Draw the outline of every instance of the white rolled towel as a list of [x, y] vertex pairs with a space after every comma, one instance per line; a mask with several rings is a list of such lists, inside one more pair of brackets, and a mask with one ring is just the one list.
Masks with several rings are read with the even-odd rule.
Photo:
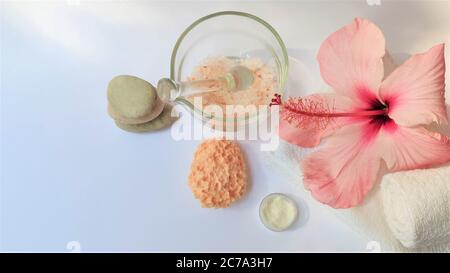
[[392, 233], [401, 243], [405, 248], [420, 248], [437, 245], [450, 244], [450, 166], [445, 166], [439, 168], [402, 172], [386, 175], [381, 185], [381, 191], [383, 208], [387, 223]]

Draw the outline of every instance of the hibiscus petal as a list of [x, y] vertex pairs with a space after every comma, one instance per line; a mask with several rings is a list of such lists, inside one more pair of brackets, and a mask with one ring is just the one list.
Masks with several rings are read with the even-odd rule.
[[361, 106], [366, 108], [371, 106], [378, 96], [378, 89], [383, 77], [383, 65], [382, 58], [385, 53], [385, 39], [380, 29], [374, 24], [364, 19], [356, 18], [352, 23], [340, 29], [332, 34], [322, 43], [317, 57], [320, 67], [321, 74], [326, 83], [333, 87], [336, 92], [351, 98], [359, 102]]
[[429, 131], [423, 127], [411, 128], [402, 127], [398, 126], [397, 130], [391, 131], [383, 131], [379, 136], [379, 143], [380, 151], [385, 162], [390, 171], [412, 170], [413, 169], [426, 168], [447, 163], [450, 163], [450, 141], [448, 137], [435, 132]]
[[324, 148], [310, 155], [301, 162], [301, 167], [303, 171], [305, 185], [316, 199], [335, 208], [345, 208], [352, 207], [360, 203], [373, 186], [380, 171], [381, 164], [381, 160], [374, 140], [377, 133], [377, 129], [368, 131], [369, 121], [350, 125], [338, 130], [329, 140]]
[[305, 185], [316, 199], [335, 208], [346, 208], [354, 206], [360, 203], [386, 168], [382, 168], [382, 160], [386, 163], [387, 171], [397, 171], [424, 168], [450, 163], [450, 141], [447, 136], [434, 132], [429, 131], [422, 127], [409, 128], [398, 126], [393, 120], [372, 120], [347, 126], [337, 131], [329, 140], [324, 148], [310, 155], [302, 161], [301, 165], [304, 175], [304, 181]]
[[440, 44], [433, 47], [425, 53], [415, 55], [410, 58], [403, 64], [396, 69], [384, 80], [380, 87], [380, 97], [389, 105], [389, 116], [395, 120], [397, 124], [405, 126], [412, 126], [422, 124], [429, 124], [433, 122], [443, 123], [447, 123], [447, 118], [444, 93], [445, 91], [445, 72], [444, 45]]
[[311, 130], [306, 130], [295, 127], [290, 124], [284, 120], [280, 120], [279, 130], [279, 134], [280, 138], [292, 144], [308, 148], [317, 146], [320, 142], [322, 134], [319, 130], [319, 132]]
[[[312, 147], [316, 146], [320, 143], [321, 139], [330, 135], [337, 129], [350, 122], [350, 118], [340, 117], [338, 118], [334, 118], [324, 126], [319, 126], [315, 128], [299, 128], [296, 124], [292, 124], [285, 120], [280, 118], [279, 136], [287, 142], [303, 147]], [[323, 104], [332, 111], [339, 112], [348, 112], [349, 110], [354, 108], [352, 101], [346, 97], [331, 93], [327, 94], [315, 94], [301, 98], [303, 99]]]

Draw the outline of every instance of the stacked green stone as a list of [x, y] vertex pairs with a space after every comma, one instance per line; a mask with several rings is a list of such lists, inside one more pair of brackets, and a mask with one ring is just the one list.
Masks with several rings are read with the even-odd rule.
[[122, 75], [114, 78], [109, 83], [107, 92], [108, 104], [108, 114], [114, 119], [117, 126], [124, 130], [132, 132], [147, 132], [159, 130], [169, 126], [177, 119], [171, 115], [172, 110], [172, 106], [160, 100], [155, 89], [151, 84], [144, 80], [133, 76]]

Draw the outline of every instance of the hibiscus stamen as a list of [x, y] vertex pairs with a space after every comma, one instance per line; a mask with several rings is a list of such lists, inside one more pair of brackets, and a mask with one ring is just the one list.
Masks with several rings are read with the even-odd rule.
[[282, 103], [280, 94], [275, 94], [275, 98], [272, 99], [270, 106], [276, 105], [280, 105], [281, 109], [280, 114], [282, 118], [297, 127], [305, 129], [324, 129], [334, 118], [345, 117], [370, 117], [387, 116], [387, 106], [381, 109], [371, 109], [367, 110], [365, 109], [349, 112], [336, 112], [334, 106], [330, 105], [325, 101], [302, 98], [289, 98], [286, 102]]
[[298, 109], [298, 107], [284, 106], [286, 110], [294, 112], [294, 113], [303, 115], [321, 117], [331, 117], [329, 118], [336, 117], [364, 117], [377, 116], [384, 115], [388, 112], [384, 109], [378, 110], [364, 110], [353, 112], [313, 112], [301, 110]]

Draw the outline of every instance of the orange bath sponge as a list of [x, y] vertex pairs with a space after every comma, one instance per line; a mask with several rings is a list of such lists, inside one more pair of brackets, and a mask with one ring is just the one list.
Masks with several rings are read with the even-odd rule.
[[200, 144], [195, 153], [194, 159], [192, 163], [189, 178], [189, 185], [194, 195], [201, 203], [202, 207], [212, 208], [222, 208], [227, 207], [232, 203], [242, 197], [247, 188], [247, 176], [246, 167], [243, 155], [238, 145], [232, 141], [224, 140], [207, 140]]

